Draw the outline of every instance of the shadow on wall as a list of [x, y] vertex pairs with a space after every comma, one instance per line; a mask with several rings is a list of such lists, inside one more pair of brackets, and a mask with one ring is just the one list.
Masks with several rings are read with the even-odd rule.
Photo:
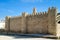
[[49, 35], [50, 34], [18, 34], [14, 33], [10, 34], [1, 34], [0, 32], [0, 35], [9, 36], [15, 38], [13, 39], [22, 38], [38, 38]]

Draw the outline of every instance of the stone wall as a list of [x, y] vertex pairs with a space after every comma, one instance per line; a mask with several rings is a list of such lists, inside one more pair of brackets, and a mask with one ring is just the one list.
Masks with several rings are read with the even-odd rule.
[[6, 16], [5, 21], [5, 31], [9, 31], [10, 29], [10, 17], [8, 16]]
[[12, 31], [21, 32], [22, 22], [22, 17], [13, 17], [15, 18], [10, 18], [10, 31]]
[[56, 8], [52, 7], [53, 8], [49, 8], [48, 11], [48, 33], [56, 35], [56, 22], [57, 12]]
[[[40, 13], [36, 15], [29, 15], [25, 16], [24, 12], [22, 15], [22, 16], [15, 17], [11, 17], [9, 20], [10, 24], [9, 22], [9, 27], [8, 27], [10, 31], [19, 32], [24, 33], [28, 32], [26, 33], [47, 33], [48, 31], [47, 32], [48, 28], [47, 30], [48, 26], [48, 17], [47, 13]], [[44, 30], [44, 28], [45, 28], [45, 29]]]
[[22, 16], [16, 17], [10, 17], [10, 19], [6, 19], [7, 22], [6, 23], [7, 27], [6, 25], [6, 29], [10, 29], [8, 30], [13, 31], [23, 33], [33, 33], [31, 34], [36, 33], [45, 33], [43, 34], [48, 33], [56, 35], [56, 18], [55, 20], [56, 16], [56, 8], [52, 8], [50, 9], [49, 7], [48, 12], [44, 12], [38, 13], [37, 14], [36, 9], [33, 9], [33, 14], [28, 15], [27, 16], [25, 12], [21, 14], [23, 15]]
[[[26, 32], [31, 33], [47, 33], [48, 22], [47, 18], [48, 20], [47, 13], [43, 13], [45, 14], [41, 13], [43, 14], [31, 15], [27, 16], [27, 29], [28, 31]], [[45, 28], [45, 29], [44, 30], [44, 28]]]

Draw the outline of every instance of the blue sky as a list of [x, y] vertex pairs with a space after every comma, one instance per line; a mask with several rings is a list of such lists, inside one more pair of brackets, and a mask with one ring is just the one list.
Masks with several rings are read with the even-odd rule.
[[35, 6], [37, 10], [37, 12], [47, 11], [48, 8], [53, 6], [57, 8], [59, 13], [60, 11], [60, 0], [0, 0], [0, 19], [4, 19], [5, 16], [14, 16], [21, 15], [22, 12], [28, 12], [30, 15], [32, 12], [32, 10]]

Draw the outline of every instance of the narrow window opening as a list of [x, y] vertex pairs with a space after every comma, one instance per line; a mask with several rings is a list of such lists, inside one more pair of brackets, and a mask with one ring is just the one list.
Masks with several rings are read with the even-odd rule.
[[57, 22], [60, 24], [60, 21]]

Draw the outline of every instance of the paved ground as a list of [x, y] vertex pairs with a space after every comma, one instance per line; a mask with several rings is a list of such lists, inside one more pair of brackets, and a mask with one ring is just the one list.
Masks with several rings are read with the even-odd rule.
[[0, 40], [29, 40], [27, 39], [32, 40], [56, 40], [58, 39], [54, 39], [42, 38], [34, 38], [21, 36], [12, 36], [4, 35], [0, 35]]

